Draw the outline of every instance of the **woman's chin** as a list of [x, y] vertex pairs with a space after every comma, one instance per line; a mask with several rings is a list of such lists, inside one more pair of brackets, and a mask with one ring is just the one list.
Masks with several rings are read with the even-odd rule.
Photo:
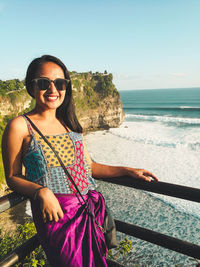
[[39, 105], [38, 104], [36, 108], [39, 110], [44, 111], [51, 110], [55, 110], [63, 103], [57, 102], [44, 101], [46, 102]]

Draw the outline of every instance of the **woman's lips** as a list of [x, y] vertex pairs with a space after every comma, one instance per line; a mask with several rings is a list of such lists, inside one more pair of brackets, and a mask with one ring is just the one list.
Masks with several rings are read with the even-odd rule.
[[56, 101], [58, 98], [58, 96], [45, 96], [45, 98], [49, 101]]

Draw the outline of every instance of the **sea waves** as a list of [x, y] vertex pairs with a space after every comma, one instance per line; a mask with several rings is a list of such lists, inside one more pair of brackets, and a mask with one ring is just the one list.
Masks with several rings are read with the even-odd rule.
[[[200, 152], [200, 127], [176, 127], [172, 125], [166, 124], [161, 123], [166, 117], [159, 117], [156, 121], [155, 115], [153, 118], [155, 119], [155, 123], [150, 123], [153, 121], [148, 118], [152, 116], [142, 116], [141, 117], [141, 121], [128, 121], [124, 122], [120, 128], [116, 129], [110, 129], [111, 133], [122, 138], [133, 141], [134, 143], [147, 144], [164, 147], [178, 148], [179, 149], [184, 148], [188, 148], [189, 150], [198, 151]], [[190, 119], [191, 126], [193, 120], [193, 124], [199, 120], [200, 124], [200, 119]], [[187, 119], [179, 118], [180, 120], [183, 119], [185, 124]], [[177, 118], [172, 118], [170, 119], [174, 120]], [[135, 116], [138, 118], [138, 115]], [[169, 118], [165, 119], [168, 120]]]
[[138, 107], [133, 106], [135, 107], [130, 106], [132, 107], [130, 107], [126, 105], [124, 105], [124, 110], [137, 110], [142, 108], [146, 110], [160, 110], [158, 111], [162, 110], [166, 111], [168, 110], [173, 111], [177, 111], [186, 109], [188, 111], [200, 111], [200, 107], [196, 106], [180, 106], [176, 107], [172, 106], [166, 106], [162, 107], [156, 106], [158, 107], [153, 106], [152, 108], [152, 106], [146, 107], [148, 106], [140, 107], [142, 106]]
[[[174, 124], [178, 126], [200, 126], [200, 118], [195, 118], [179, 117], [175, 117], [164, 115], [166, 116], [152, 115], [144, 115], [130, 114], [126, 114], [126, 120], [129, 121], [137, 120], [141, 121], [141, 120], [145, 121], [158, 122], [162, 122], [170, 124]], [[186, 107], [185, 109], [187, 109]], [[200, 109], [199, 110], [200, 112]]]

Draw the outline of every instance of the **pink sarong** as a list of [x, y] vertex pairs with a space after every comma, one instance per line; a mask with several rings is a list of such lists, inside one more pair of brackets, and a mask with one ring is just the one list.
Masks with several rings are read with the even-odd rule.
[[[64, 213], [64, 217], [57, 222], [55, 221], [44, 223], [42, 218], [38, 201], [32, 201], [31, 206], [32, 206], [33, 218], [37, 231], [40, 242], [47, 256], [48, 261], [52, 267], [88, 267], [107, 266], [105, 255], [106, 255], [107, 250], [103, 233], [96, 224], [93, 218], [88, 213], [83, 202], [80, 198], [80, 196], [64, 194], [55, 194], [58, 200]], [[88, 204], [97, 221], [98, 221], [101, 226], [103, 224], [105, 209], [105, 203], [102, 195], [94, 190], [90, 190], [87, 194], [83, 196], [85, 200]]]

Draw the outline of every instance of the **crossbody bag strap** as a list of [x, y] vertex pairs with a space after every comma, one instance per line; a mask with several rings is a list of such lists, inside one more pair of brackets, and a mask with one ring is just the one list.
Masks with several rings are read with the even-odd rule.
[[37, 127], [27, 115], [24, 115], [26, 118], [30, 123], [34, 130], [36, 130], [38, 133], [48, 145], [52, 150], [56, 156], [59, 162], [65, 173], [70, 180], [72, 184], [73, 184], [83, 201], [86, 206], [87, 209], [90, 215], [94, 218], [95, 222], [99, 227], [102, 230], [100, 231], [104, 231], [103, 227], [100, 225], [91, 211], [87, 203], [83, 197], [83, 196], [78, 188], [70, 174], [65, 166], [63, 162], [58, 154], [58, 153], [47, 139]]

